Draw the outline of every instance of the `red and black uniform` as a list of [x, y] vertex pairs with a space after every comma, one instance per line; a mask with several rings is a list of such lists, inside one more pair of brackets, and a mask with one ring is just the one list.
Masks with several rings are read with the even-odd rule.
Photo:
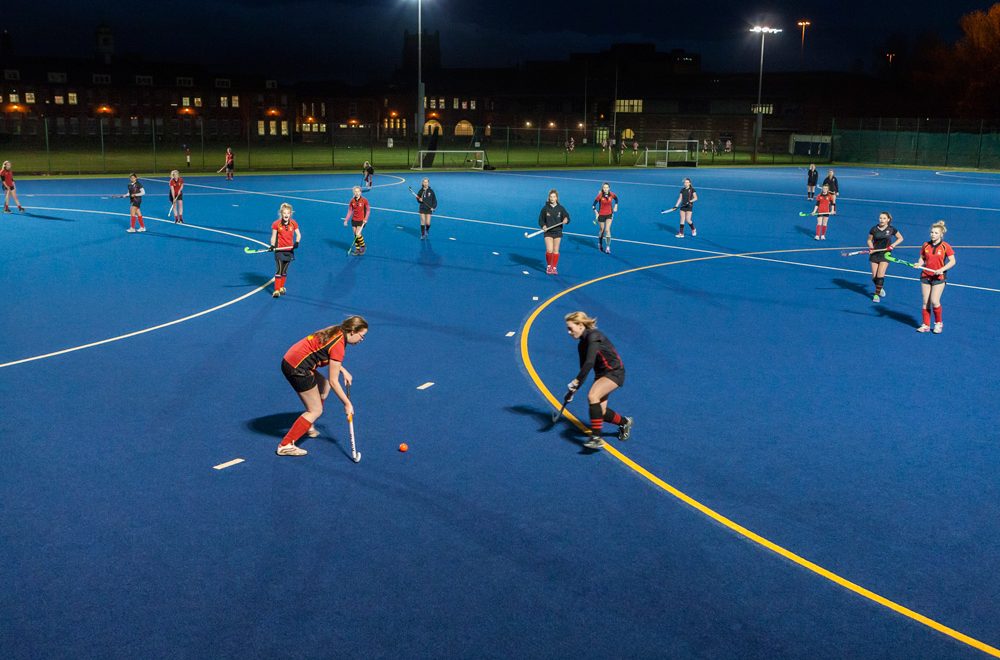
[[317, 379], [323, 377], [315, 371], [320, 367], [328, 365], [330, 361], [343, 362], [346, 342], [342, 331], [338, 331], [325, 341], [321, 341], [319, 335], [312, 334], [301, 340], [288, 349], [282, 360], [281, 367], [283, 373], [296, 392], [305, 392], [318, 385]]
[[349, 203], [351, 224], [355, 227], [364, 225], [367, 221], [370, 215], [370, 206], [368, 201], [365, 197], [356, 198], [352, 198]]
[[612, 218], [614, 212], [614, 208], [618, 203], [618, 198], [616, 194], [609, 191], [606, 195], [603, 191], [598, 194], [593, 203], [593, 208], [598, 214], [598, 221], [603, 223]]
[[138, 180], [134, 183], [128, 183], [128, 194], [130, 201], [130, 206], [135, 208], [134, 215], [130, 215], [130, 229], [134, 229], [137, 221], [141, 230], [145, 230], [143, 217], [140, 209], [143, 197], [142, 198], [143, 186]]
[[933, 285], [946, 283], [946, 272], [936, 273], [929, 272], [941, 268], [945, 265], [947, 258], [955, 254], [953, 249], [948, 243], [941, 241], [935, 244], [930, 241], [926, 241], [921, 248], [921, 258], [924, 262], [923, 269], [921, 273], [921, 282]]
[[369, 165], [363, 169], [363, 176], [366, 187], [371, 188], [373, 183], [373, 178], [375, 170], [373, 166]]
[[2, 169], [0, 172], [0, 181], [2, 181], [2, 184], [5, 191], [10, 191], [15, 190], [15, 185], [12, 170], [6, 169]]
[[[885, 252], [890, 246], [894, 237], [898, 234], [898, 230], [890, 224], [883, 229], [876, 225], [870, 229], [869, 234], [872, 238], [873, 250], [868, 256], [871, 263], [881, 263], [887, 261], [885, 257]], [[874, 250], [882, 250], [877, 253]]]
[[[540, 228], [545, 229], [543, 236], [555, 238], [561, 238], [563, 231], [563, 222], [568, 223], [570, 219], [569, 215], [565, 208], [560, 204], [553, 205], [546, 203], [541, 210], [538, 220], [538, 224]], [[559, 257], [559, 253], [546, 251], [547, 274], [557, 274], [557, 268]]]
[[234, 171], [234, 155], [231, 151], [227, 151], [225, 155], [225, 168], [226, 172], [227, 180], [232, 180]]
[[693, 211], [694, 197], [696, 192], [692, 185], [691, 187], [682, 187], [679, 193], [680, 199], [680, 203], [677, 210], [684, 211]]
[[183, 194], [182, 189], [184, 181], [182, 177], [178, 177], [176, 180], [172, 179], [169, 180], [169, 201], [172, 203], [183, 199]]
[[[622, 387], [625, 381], [625, 371], [623, 362], [610, 340], [597, 328], [589, 328], [584, 331], [579, 340], [578, 349], [580, 364], [580, 370], [575, 379], [581, 386], [592, 369], [596, 380], [605, 377]], [[600, 437], [605, 422], [621, 425], [624, 418], [609, 408], [603, 411], [601, 403], [594, 403], [589, 405], [591, 433], [596, 437]], [[607, 397], [601, 401], [607, 401]]]
[[272, 230], [276, 232], [276, 241], [274, 254], [276, 269], [274, 291], [282, 291], [285, 287], [285, 283], [287, 279], [287, 272], [290, 262], [294, 260], [294, 250], [297, 246], [295, 236], [299, 226], [295, 220], [290, 218], [287, 223], [278, 218], [271, 226]]

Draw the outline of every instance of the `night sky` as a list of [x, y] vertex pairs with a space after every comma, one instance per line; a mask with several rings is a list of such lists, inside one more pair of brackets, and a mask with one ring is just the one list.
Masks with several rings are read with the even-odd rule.
[[[653, 42], [662, 50], [682, 48], [702, 54], [704, 70], [756, 71], [760, 39], [746, 32], [747, 26], [760, 22], [785, 28], [785, 32], [767, 41], [766, 62], [767, 70], [871, 70], [877, 54], [892, 33], [934, 32], [949, 43], [960, 37], [959, 18], [970, 11], [987, 8], [990, 3], [967, 0], [908, 2], [898, 0], [783, 3], [781, 9], [767, 4], [722, 1], [594, 3], [565, 0], [507, 0], [499, 1], [423, 0], [424, 29], [440, 31], [444, 66], [504, 66], [530, 59], [564, 59], [569, 52], [595, 51], [621, 41]], [[403, 30], [416, 31], [416, 0], [369, 0], [354, 2], [311, 0], [173, 0], [155, 3], [66, 0], [47, 0], [42, 3], [18, 2], [5, 4], [2, 24], [12, 33], [15, 53], [30, 55], [91, 55], [94, 29], [102, 20], [114, 29], [118, 54], [143, 53], [147, 59], [202, 63], [217, 71], [254, 72], [288, 81], [303, 79], [335, 79], [358, 83], [382, 79], [400, 64]], [[813, 21], [806, 33], [806, 56], [800, 60], [800, 34], [795, 24], [801, 17]]]

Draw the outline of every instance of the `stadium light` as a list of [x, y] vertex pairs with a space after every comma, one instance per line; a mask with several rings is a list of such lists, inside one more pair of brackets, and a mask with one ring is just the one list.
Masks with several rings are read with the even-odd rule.
[[758, 91], [756, 112], [757, 116], [755, 127], [755, 136], [752, 155], [753, 163], [757, 162], [758, 147], [762, 134], [762, 128], [763, 116], [761, 103], [763, 65], [765, 36], [768, 34], [776, 34], [782, 32], [782, 29], [768, 27], [759, 25], [750, 28], [750, 32], [761, 34], [761, 49], [759, 75]]
[[417, 147], [418, 153], [422, 148], [422, 138], [424, 131], [425, 118], [424, 101], [425, 96], [424, 85], [422, 78], [422, 0], [417, 0], [418, 12], [418, 43], [417, 100], [416, 128], [417, 136]]
[[801, 27], [801, 38], [800, 57], [804, 55], [804, 41], [806, 28], [810, 26], [812, 22], [804, 19], [797, 22], [797, 26]]
[[531, 123], [530, 121], [526, 121], [524, 126], [529, 128], [531, 127]]

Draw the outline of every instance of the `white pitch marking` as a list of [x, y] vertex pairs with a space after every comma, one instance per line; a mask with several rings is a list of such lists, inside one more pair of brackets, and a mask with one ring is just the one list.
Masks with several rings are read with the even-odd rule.
[[508, 331], [505, 336], [507, 337], [511, 337], [515, 335], [515, 332], [513, 331]]
[[454, 241], [458, 240], [454, 237], [449, 237], [449, 240]]
[[493, 251], [492, 254], [498, 256], [499, 256], [500, 253], [495, 251]]
[[429, 388], [435, 384], [434, 382], [427, 382], [417, 387], [416, 389], [421, 390], [425, 390]]
[[534, 301], [538, 301], [539, 299], [539, 297], [537, 296], [533, 296], [532, 299]]
[[213, 466], [213, 469], [218, 470], [222, 470], [244, 462], [244, 459], [238, 458], [230, 461]]
[[529, 271], [525, 270], [521, 272], [525, 275], [529, 275], [530, 274]]

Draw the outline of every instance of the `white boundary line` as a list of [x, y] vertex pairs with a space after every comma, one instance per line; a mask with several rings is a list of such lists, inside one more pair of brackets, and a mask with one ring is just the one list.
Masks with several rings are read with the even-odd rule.
[[[948, 208], [988, 212], [1000, 212], [1000, 208], [966, 206], [951, 204], [937, 204], [891, 200], [856, 198], [838, 195], [838, 199], [863, 203], [903, 206], [913, 206], [935, 208]], [[621, 181], [606, 179], [598, 179], [537, 175], [533, 174], [504, 172], [493, 172], [494, 176], [514, 176], [584, 182], [606, 182], [618, 185], [633, 185], [670, 188], [680, 190], [679, 186], [675, 184], [627, 181]], [[726, 188], [712, 187], [699, 185], [697, 189], [735, 193], [792, 197], [801, 199], [802, 195], [797, 193], [751, 190], [739, 188]]]
[[[0, 364], [0, 369], [25, 363], [49, 358], [114, 342], [151, 332], [188, 321], [214, 312], [242, 301], [264, 290], [273, 282], [273, 278], [256, 289], [234, 299], [205, 310], [175, 320], [110, 338], [49, 353], [11, 361]], [[195, 225], [184, 224], [180, 226], [227, 235], [245, 240], [264, 246], [268, 243], [229, 232]], [[39, 210], [77, 212], [104, 215], [113, 215], [128, 216], [126, 213], [43, 207], [34, 207]], [[144, 220], [152, 220], [173, 225], [171, 221], [144, 215]]]

